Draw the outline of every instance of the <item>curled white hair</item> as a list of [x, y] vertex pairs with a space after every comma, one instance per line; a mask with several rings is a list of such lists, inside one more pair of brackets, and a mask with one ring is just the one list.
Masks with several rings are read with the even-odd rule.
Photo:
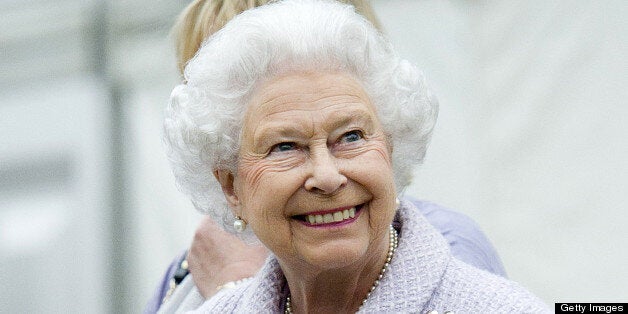
[[226, 169], [236, 173], [243, 117], [250, 96], [258, 84], [281, 74], [298, 71], [320, 71], [348, 73], [361, 83], [378, 112], [378, 116], [393, 149], [392, 158], [396, 189], [401, 192], [410, 182], [413, 168], [423, 160], [438, 113], [438, 103], [428, 89], [420, 72], [409, 62], [398, 57], [389, 43], [367, 20], [355, 12], [353, 7], [335, 2], [319, 0], [289, 0], [277, 2], [244, 12], [232, 20], [221, 30], [207, 39], [185, 69], [185, 83], [174, 88], [165, 115], [165, 143], [179, 189], [189, 195], [197, 209], [212, 216], [215, 220], [227, 225], [234, 220], [220, 186], [212, 174], [215, 169]]

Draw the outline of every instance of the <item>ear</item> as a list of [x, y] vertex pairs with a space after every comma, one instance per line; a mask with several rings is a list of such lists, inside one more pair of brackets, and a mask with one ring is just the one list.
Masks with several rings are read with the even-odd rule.
[[233, 174], [229, 171], [225, 170], [214, 170], [213, 174], [220, 184], [224, 195], [229, 205], [234, 212], [239, 208], [240, 204], [238, 197], [236, 194], [234, 186], [234, 178]]

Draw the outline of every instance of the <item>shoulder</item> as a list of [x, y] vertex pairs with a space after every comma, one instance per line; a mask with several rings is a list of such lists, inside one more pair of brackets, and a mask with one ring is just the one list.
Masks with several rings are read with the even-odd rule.
[[193, 313], [276, 313], [281, 311], [286, 294], [285, 288], [286, 286], [285, 279], [277, 261], [271, 254], [262, 268], [254, 277], [239, 284], [233, 288], [223, 289], [209, 299]]
[[411, 197], [405, 197], [405, 199], [414, 205], [419, 211], [422, 214], [426, 217], [431, 224], [445, 231], [449, 232], [454, 229], [464, 232], [475, 232], [479, 227], [470, 217], [460, 212], [440, 205], [429, 201], [416, 199]]
[[406, 197], [406, 198], [447, 241], [454, 256], [464, 262], [473, 266], [493, 273], [501, 276], [506, 277], [506, 272], [497, 252], [487, 237], [482, 231], [478, 224], [470, 217], [457, 211], [426, 201]]
[[398, 212], [398, 222], [402, 225], [398, 254], [391, 264], [392, 284], [386, 287], [393, 290], [395, 286], [403, 285], [407, 286], [403, 304], [394, 299], [391, 308], [436, 310], [440, 313], [450, 311], [456, 313], [546, 313], [550, 312], [546, 305], [538, 298], [517, 283], [467, 264], [454, 256], [445, 241], [422, 215], [418, 215], [413, 205], [404, 201]]
[[468, 265], [456, 259], [452, 259], [447, 268], [438, 289], [433, 294], [430, 306], [431, 309], [439, 309], [443, 311], [452, 311], [456, 313], [462, 313], [471, 312], [478, 313], [482, 312], [487, 313], [550, 313], [550, 310], [544, 302], [520, 285], [515, 282]]

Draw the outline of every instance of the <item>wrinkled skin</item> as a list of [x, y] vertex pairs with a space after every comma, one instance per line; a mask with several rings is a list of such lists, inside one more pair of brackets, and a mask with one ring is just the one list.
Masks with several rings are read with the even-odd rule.
[[[394, 215], [396, 194], [392, 171], [391, 148], [373, 105], [361, 85], [349, 75], [341, 73], [304, 72], [275, 77], [259, 85], [249, 102], [245, 116], [240, 147], [237, 175], [221, 169], [215, 172], [234, 215], [242, 217], [264, 245], [275, 254], [288, 281], [293, 298], [293, 307], [299, 311], [316, 310], [320, 312], [355, 311], [370, 288], [384, 263], [388, 246], [388, 229]], [[337, 212], [346, 208], [355, 208], [356, 216], [337, 222], [326, 222], [315, 226], [307, 223], [306, 218], [321, 213]]]

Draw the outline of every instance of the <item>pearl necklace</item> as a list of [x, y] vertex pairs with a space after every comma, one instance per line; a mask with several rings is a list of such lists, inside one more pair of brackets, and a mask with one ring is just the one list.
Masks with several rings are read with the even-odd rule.
[[[378, 277], [373, 284], [366, 296], [363, 300], [358, 310], [359, 311], [366, 303], [372, 292], [375, 290], [386, 271], [388, 267], [396, 249], [398, 245], [398, 234], [391, 224], [389, 230], [389, 246], [386, 261], [379, 273]], [[290, 295], [288, 295], [285, 302], [285, 309], [284, 314], [292, 314], [291, 303], [291, 299]]]

